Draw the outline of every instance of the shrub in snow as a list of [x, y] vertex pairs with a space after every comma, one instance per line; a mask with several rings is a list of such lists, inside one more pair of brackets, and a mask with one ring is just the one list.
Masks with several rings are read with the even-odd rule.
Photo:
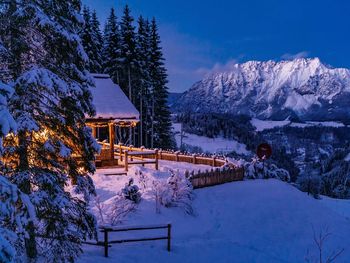
[[185, 213], [193, 215], [194, 213], [192, 205], [193, 195], [193, 188], [191, 183], [185, 174], [169, 170], [170, 175], [167, 181], [154, 181], [152, 190], [154, 194], [156, 202], [156, 212], [159, 213], [160, 211], [160, 206], [171, 207], [180, 207], [184, 209]]
[[108, 225], [116, 225], [121, 223], [126, 216], [132, 212], [136, 211], [137, 206], [141, 199], [141, 194], [137, 185], [134, 185], [134, 180], [131, 178], [125, 186], [117, 193], [115, 197], [103, 203], [100, 201], [99, 197], [96, 197], [95, 202], [95, 207], [97, 210], [97, 216], [99, 224]]
[[278, 167], [274, 164], [270, 163], [267, 161], [264, 163], [257, 158], [253, 158], [251, 162], [247, 162], [244, 166], [245, 170], [245, 177], [249, 179], [261, 179], [274, 178], [279, 179], [283, 181], [290, 181], [290, 175], [288, 171], [284, 169]]
[[111, 199], [104, 202], [100, 201], [99, 197], [96, 197], [95, 202], [95, 207], [97, 211], [97, 220], [100, 225], [117, 225], [121, 223], [127, 215], [132, 212], [136, 211], [137, 205], [136, 203], [126, 198], [119, 192], [116, 196]]
[[142, 190], [145, 191], [148, 186], [149, 179], [148, 178], [145, 173], [144, 173], [140, 170], [139, 169], [135, 171], [135, 177], [138, 178], [139, 185], [140, 185]]
[[136, 211], [137, 205], [135, 202], [125, 198], [121, 193], [118, 193], [113, 199], [112, 204], [108, 210], [107, 211], [104, 222], [111, 225], [116, 225], [121, 223], [126, 216], [132, 212]]
[[318, 198], [319, 195], [321, 190], [322, 182], [321, 178], [319, 175], [313, 174], [310, 172], [308, 173], [304, 173], [298, 177], [296, 182], [298, 187], [301, 191], [306, 192], [309, 194], [311, 194], [316, 198]]
[[122, 194], [124, 198], [132, 201], [135, 203], [139, 203], [141, 200], [141, 194], [137, 185], [134, 185], [134, 181], [132, 177], [129, 181], [121, 191]]

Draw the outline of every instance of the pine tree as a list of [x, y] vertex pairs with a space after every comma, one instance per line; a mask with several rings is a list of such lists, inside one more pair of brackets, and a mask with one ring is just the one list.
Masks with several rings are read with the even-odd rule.
[[164, 60], [162, 50], [160, 46], [160, 39], [156, 22], [153, 17], [151, 24], [151, 28], [150, 47], [151, 51], [150, 60], [150, 74], [152, 89], [152, 94], [151, 105], [152, 110], [151, 147], [158, 147], [168, 149], [174, 147], [174, 143], [171, 131], [171, 125], [170, 112], [169, 108], [167, 104], [168, 93], [167, 82], [167, 74], [166, 70], [164, 66]]
[[84, 24], [83, 29], [80, 35], [82, 40], [83, 47], [89, 58], [89, 63], [87, 69], [91, 72], [100, 73], [102, 69], [102, 54], [101, 56], [102, 48], [102, 38], [101, 33], [99, 27], [99, 22], [97, 18], [96, 11], [91, 14], [90, 10], [86, 7], [84, 7], [83, 12]]
[[136, 47], [138, 66], [138, 75], [137, 80], [138, 92], [136, 100], [136, 104], [138, 109], [140, 113], [139, 136], [139, 144], [148, 147], [148, 140], [145, 139], [148, 135], [148, 129], [149, 125], [148, 121], [150, 116], [149, 115], [148, 107], [150, 100], [150, 78], [149, 71], [150, 49], [150, 33], [149, 22], [140, 16], [138, 20], [138, 29], [136, 43]]
[[[8, 50], [5, 68], [8, 78], [12, 81], [15, 93], [10, 101], [10, 109], [18, 125], [18, 132], [6, 137], [4, 141], [4, 167], [9, 175], [9, 179], [24, 193], [28, 195], [35, 207], [38, 220], [37, 224], [29, 223], [26, 229], [28, 234], [25, 240], [25, 248], [29, 261], [38, 257], [38, 253], [49, 262], [60, 262], [73, 261], [81, 252], [81, 243], [84, 239], [95, 235], [95, 220], [88, 210], [88, 196], [94, 192], [94, 187], [89, 174], [94, 172], [94, 156], [98, 147], [91, 134], [91, 130], [85, 126], [85, 114], [94, 115], [89, 88], [94, 84], [85, 68], [88, 62], [88, 58], [82, 46], [78, 33], [82, 25], [79, 14], [81, 6], [80, 1], [53, 1], [39, 0], [35, 1], [17, 0], [4, 5], [1, 9], [7, 19], [1, 21], [1, 33], [3, 46]], [[68, 184], [72, 185], [74, 194], [65, 188]], [[81, 156], [79, 162], [73, 155]], [[42, 246], [46, 251], [41, 251]]]
[[121, 48], [120, 33], [118, 27], [117, 18], [114, 9], [112, 8], [106, 24], [105, 26], [103, 38], [103, 61], [104, 61], [103, 65], [104, 73], [109, 74], [112, 79], [115, 83], [120, 84], [121, 66]]
[[126, 5], [123, 14], [120, 25], [121, 45], [122, 71], [120, 86], [130, 99], [133, 104], [136, 100], [136, 95], [138, 92], [136, 85], [134, 85], [137, 80], [137, 70], [138, 66], [137, 64], [136, 47], [135, 28], [133, 24], [134, 19], [131, 15], [128, 5]]
[[[0, 262], [14, 262], [19, 255], [16, 255], [16, 244], [23, 244], [26, 233], [25, 229], [28, 227], [29, 222], [34, 223], [35, 215], [32, 203], [29, 200], [28, 196], [23, 193], [13, 184], [7, 179], [5, 174], [0, 173], [0, 198], [1, 202], [0, 217]], [[16, 130], [17, 126], [8, 109], [7, 101], [14, 91], [10, 86], [0, 82], [0, 138]], [[2, 154], [3, 150], [2, 139], [0, 139], [0, 151]], [[2, 52], [6, 52], [6, 50], [0, 42], [0, 48]]]
[[100, 28], [100, 23], [97, 17], [97, 14], [95, 9], [92, 13], [91, 18], [92, 38], [93, 42], [95, 46], [96, 53], [95, 54], [95, 65], [94, 72], [98, 73], [102, 73], [103, 65], [102, 57], [103, 43], [103, 37]]

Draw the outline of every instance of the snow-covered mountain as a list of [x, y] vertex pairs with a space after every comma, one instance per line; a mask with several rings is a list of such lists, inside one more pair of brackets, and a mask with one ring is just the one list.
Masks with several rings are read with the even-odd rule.
[[221, 113], [246, 114], [262, 119], [284, 120], [289, 117], [297, 117], [302, 120], [350, 120], [350, 70], [343, 68], [335, 68], [322, 64], [318, 58], [308, 59], [300, 58], [295, 60], [278, 62], [272, 61], [261, 62], [257, 61], [251, 61], [241, 64], [236, 64], [229, 72], [215, 73], [196, 83], [177, 100], [173, 107], [177, 111], [212, 112]]

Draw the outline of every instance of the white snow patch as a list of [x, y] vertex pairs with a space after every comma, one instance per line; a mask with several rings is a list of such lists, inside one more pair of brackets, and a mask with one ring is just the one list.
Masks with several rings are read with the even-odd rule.
[[[249, 155], [251, 153], [247, 149], [245, 144], [239, 142], [233, 139], [228, 139], [221, 137], [211, 138], [204, 136], [199, 136], [194, 134], [184, 133], [183, 142], [188, 145], [200, 147], [204, 152], [215, 153], [223, 153], [225, 154], [230, 152], [234, 152], [245, 155]], [[176, 143], [179, 148], [181, 144], [181, 137], [180, 133], [181, 129], [181, 123], [173, 123], [173, 129], [176, 134], [175, 135]]]
[[[311, 255], [317, 255], [317, 249], [313, 239], [313, 227], [317, 233], [327, 225], [332, 234], [325, 244], [325, 253], [331, 252], [339, 248], [345, 248], [344, 253], [337, 259], [337, 263], [346, 263], [350, 257], [350, 225], [344, 214], [334, 210], [333, 203], [326, 200], [316, 200], [292, 186], [277, 180], [269, 179], [238, 182], [196, 190], [194, 204], [196, 216], [185, 215], [181, 210], [174, 208], [162, 208], [161, 214], [155, 214], [155, 202], [151, 195], [144, 196], [136, 212], [129, 216], [124, 225], [145, 225], [172, 222], [172, 252], [166, 252], [166, 241], [155, 241], [149, 242], [111, 245], [109, 258], [104, 258], [102, 248], [94, 246], [84, 246], [84, 255], [77, 261], [86, 263], [107, 262], [155, 262], [233, 262], [255, 262], [259, 263], [304, 262], [308, 249]], [[95, 175], [94, 179], [98, 193], [108, 195], [116, 193], [127, 177], [119, 176], [109, 176]], [[141, 235], [158, 235], [163, 232], [152, 232], [142, 232]], [[127, 233], [127, 237], [136, 237], [136, 233]], [[348, 213], [350, 206], [341, 205]], [[119, 234], [109, 239], [121, 238]], [[162, 176], [156, 173], [151, 178]], [[343, 201], [338, 199], [339, 204]]]
[[251, 120], [251, 124], [255, 127], [257, 131], [261, 131], [271, 129], [278, 127], [288, 126], [302, 128], [317, 126], [330, 127], [338, 128], [341, 127], [346, 127], [343, 123], [335, 121], [325, 121], [321, 122], [313, 121], [308, 121], [304, 123], [290, 122], [292, 121], [286, 120], [280, 121], [266, 120], [262, 120], [254, 118]]
[[281, 121], [263, 120], [258, 119], [254, 118], [251, 120], [251, 124], [255, 127], [257, 131], [261, 131], [269, 129], [272, 129], [278, 127], [282, 127], [290, 124], [291, 122], [288, 120]]

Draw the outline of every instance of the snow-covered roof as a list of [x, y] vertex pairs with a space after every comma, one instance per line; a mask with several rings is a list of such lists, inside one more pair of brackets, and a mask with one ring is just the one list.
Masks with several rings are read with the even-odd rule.
[[102, 119], [139, 119], [139, 112], [124, 93], [118, 85], [113, 82], [108, 74], [91, 74], [94, 78], [96, 88], [91, 88], [91, 92], [93, 97], [93, 103], [95, 107], [96, 111], [95, 119], [101, 118]]

